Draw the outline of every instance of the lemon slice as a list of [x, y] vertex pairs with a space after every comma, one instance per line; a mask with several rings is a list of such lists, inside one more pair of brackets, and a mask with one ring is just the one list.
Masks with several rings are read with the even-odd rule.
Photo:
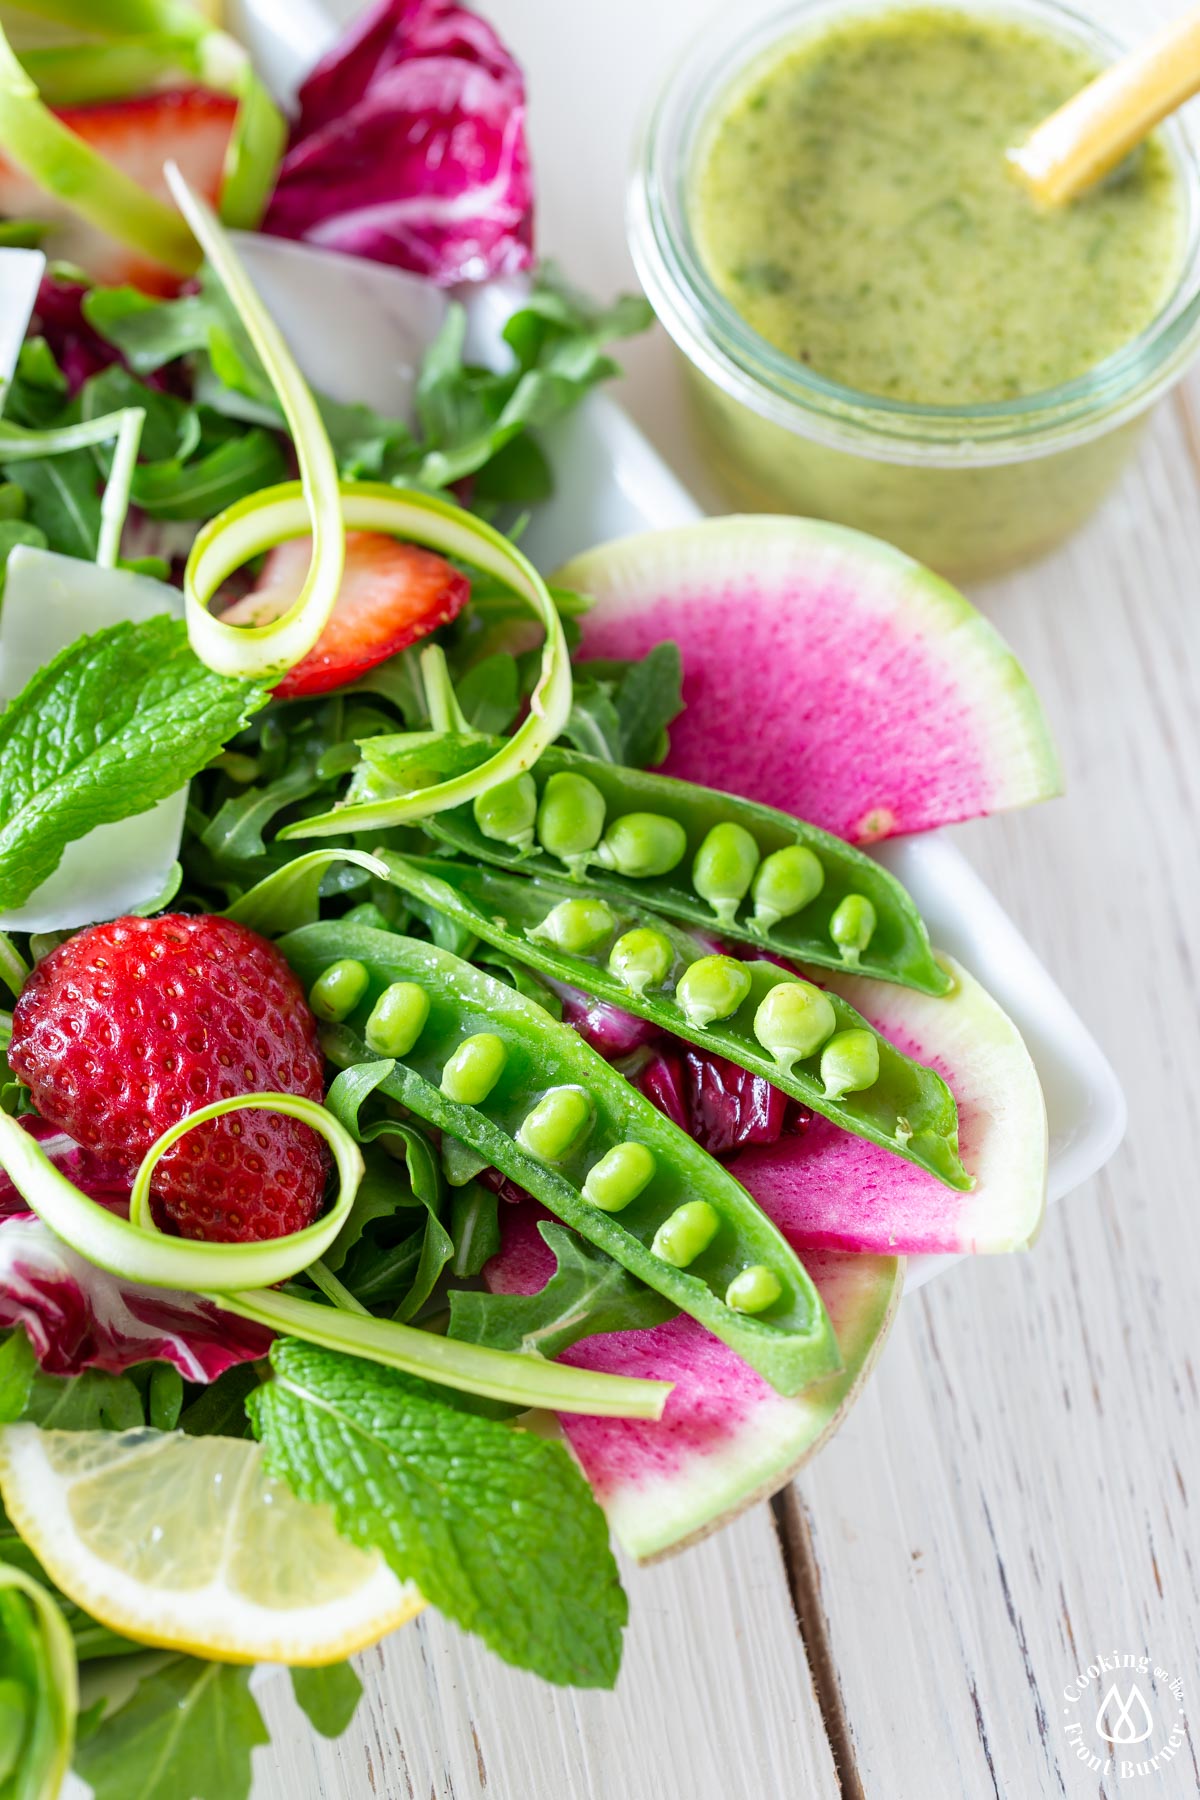
[[339, 1536], [328, 1509], [304, 1503], [265, 1469], [262, 1447], [254, 1442], [135, 1429], [124, 1433], [44, 1431], [30, 1424], [0, 1429], [0, 1494], [12, 1522], [59, 1588], [106, 1627], [145, 1643], [225, 1661], [322, 1665], [371, 1644], [415, 1615], [424, 1604], [415, 1587], [399, 1581], [377, 1552], [363, 1552]]

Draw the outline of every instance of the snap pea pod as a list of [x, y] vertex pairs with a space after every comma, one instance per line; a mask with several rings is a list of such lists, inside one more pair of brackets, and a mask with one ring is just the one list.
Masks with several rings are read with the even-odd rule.
[[[780, 811], [669, 777], [616, 765], [555, 745], [545, 750], [530, 774], [539, 794], [534, 843], [515, 843], [489, 829], [485, 793], [474, 804], [438, 813], [424, 821], [426, 830], [458, 851], [524, 875], [583, 877], [596, 892], [621, 898], [688, 924], [718, 928], [723, 936], [754, 944], [794, 961], [861, 973], [941, 996], [952, 984], [933, 954], [925, 924], [902, 884], [872, 858], [833, 835]], [[410, 739], [381, 736], [361, 744], [362, 760], [352, 793], [379, 793], [392, 779], [405, 786], [412, 780]], [[442, 749], [425, 739], [428, 764], [494, 754], [495, 740], [445, 736]]]
[[[756, 1073], [851, 1133], [872, 1140], [958, 1189], [970, 1188], [971, 1180], [959, 1159], [957, 1105], [942, 1077], [909, 1057], [883, 1037], [838, 994], [826, 994], [832, 1014], [825, 1040], [787, 1070], [756, 1033], [757, 1014], [767, 993], [794, 978], [771, 961], [733, 963], [730, 973], [744, 973], [744, 993], [731, 992], [728, 1016], [698, 1023], [695, 1003], [688, 1007], [684, 971], [698, 968], [702, 978], [711, 972], [713, 942], [615, 896], [599, 904], [606, 916], [567, 949], [545, 927], [566, 909], [595, 909], [597, 890], [589, 885], [520, 878], [481, 866], [437, 858], [411, 858], [380, 852], [390, 878], [402, 890], [435, 907], [477, 936], [541, 973], [618, 1006]], [[875, 1048], [875, 1058], [859, 1056], [872, 1078], [862, 1089], [845, 1090], [831, 1077], [824, 1051], [847, 1031], [866, 1031]], [[640, 967], [650, 978], [643, 982], [623, 967], [625, 945], [635, 957], [643, 942], [661, 955]]]
[[[308, 991], [331, 965], [355, 961], [367, 972], [367, 989], [343, 1020], [324, 1028], [323, 1042], [330, 1059], [343, 1067], [374, 1059], [367, 1028], [386, 992], [401, 983], [424, 990], [430, 1008], [414, 1043], [377, 1089], [474, 1150], [645, 1283], [703, 1324], [783, 1394], [791, 1394], [840, 1366], [837, 1344], [820, 1298], [796, 1253], [734, 1177], [653, 1107], [573, 1031], [524, 995], [430, 943], [333, 920], [305, 926], [280, 939], [280, 948]], [[751, 1290], [764, 1305], [742, 1310]], [[767, 1272], [733, 1289], [748, 1270]]]

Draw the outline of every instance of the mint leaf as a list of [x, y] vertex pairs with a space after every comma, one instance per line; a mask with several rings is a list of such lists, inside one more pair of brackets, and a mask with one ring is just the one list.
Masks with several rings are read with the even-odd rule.
[[678, 1308], [641, 1283], [604, 1252], [593, 1247], [561, 1224], [540, 1220], [539, 1232], [556, 1257], [556, 1271], [539, 1293], [526, 1295], [454, 1290], [450, 1295], [450, 1337], [499, 1349], [538, 1353], [551, 1360], [581, 1338], [596, 1334], [648, 1328], [674, 1317]]
[[0, 908], [19, 906], [55, 869], [67, 844], [100, 825], [146, 811], [200, 771], [269, 696], [267, 688], [220, 677], [206, 668], [190, 649], [183, 623], [165, 614], [139, 624], [121, 623], [74, 642], [39, 671], [0, 718]]
[[142, 1680], [126, 1703], [104, 1718], [77, 1747], [75, 1770], [94, 1789], [94, 1800], [247, 1800], [251, 1785], [251, 1751], [270, 1740], [249, 1687], [251, 1669], [187, 1658], [175, 1660]]
[[291, 1669], [294, 1696], [313, 1728], [326, 1738], [337, 1738], [347, 1729], [353, 1718], [362, 1695], [362, 1685], [350, 1662], [343, 1662], [322, 1667]]
[[627, 1605], [608, 1544], [606, 1522], [583, 1477], [562, 1445], [443, 1404], [432, 1387], [395, 1371], [288, 1339], [278, 1339], [270, 1351], [276, 1379], [250, 1398], [249, 1410], [271, 1466], [303, 1499], [331, 1506], [340, 1532], [362, 1548], [377, 1548], [400, 1578], [413, 1580], [427, 1600], [510, 1662], [560, 1684], [610, 1687], [616, 1678]]

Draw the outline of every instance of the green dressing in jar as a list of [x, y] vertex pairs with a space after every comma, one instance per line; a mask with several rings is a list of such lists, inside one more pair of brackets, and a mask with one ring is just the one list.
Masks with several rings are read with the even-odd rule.
[[691, 199], [692, 226], [709, 275], [742, 317], [769, 342], [819, 375], [869, 395], [926, 405], [970, 405], [1021, 398], [1080, 376], [1137, 336], [1170, 296], [1182, 255], [1184, 223], [1178, 183], [1164, 144], [1152, 138], [1116, 175], [1068, 207], [1051, 211], [1037, 207], [1006, 162], [1006, 151], [1099, 71], [1086, 50], [1015, 19], [923, 8], [859, 16], [781, 47], [740, 82], [709, 126], [699, 152]]

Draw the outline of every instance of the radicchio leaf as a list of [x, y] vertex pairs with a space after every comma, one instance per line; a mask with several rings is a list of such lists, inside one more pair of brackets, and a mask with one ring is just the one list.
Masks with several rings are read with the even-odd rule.
[[718, 1157], [752, 1144], [774, 1144], [783, 1135], [804, 1132], [812, 1121], [809, 1111], [761, 1077], [723, 1058], [667, 1038], [656, 1047], [634, 1077], [637, 1087], [662, 1111], [711, 1154]]
[[[38, 1141], [43, 1151], [56, 1168], [92, 1199], [124, 1211], [128, 1201], [130, 1184], [128, 1172], [115, 1162], [100, 1156], [83, 1146], [48, 1122], [32, 1115], [24, 1115], [19, 1121], [23, 1128]], [[0, 1222], [12, 1215], [28, 1215], [28, 1204], [4, 1170], [0, 1168]]]
[[196, 1295], [138, 1285], [101, 1271], [63, 1243], [34, 1215], [27, 1212], [0, 1219], [0, 1328], [23, 1325], [44, 1372], [67, 1377], [90, 1367], [116, 1375], [137, 1364], [159, 1359], [173, 1364], [188, 1381], [210, 1382], [234, 1364], [263, 1357], [273, 1339], [269, 1331], [220, 1311], [215, 1304]]
[[265, 231], [406, 268], [443, 285], [518, 272], [532, 263], [532, 184], [524, 121], [524, 85], [521, 72], [489, 25], [453, 0], [381, 0], [316, 68], [300, 91], [300, 118], [264, 222]]

